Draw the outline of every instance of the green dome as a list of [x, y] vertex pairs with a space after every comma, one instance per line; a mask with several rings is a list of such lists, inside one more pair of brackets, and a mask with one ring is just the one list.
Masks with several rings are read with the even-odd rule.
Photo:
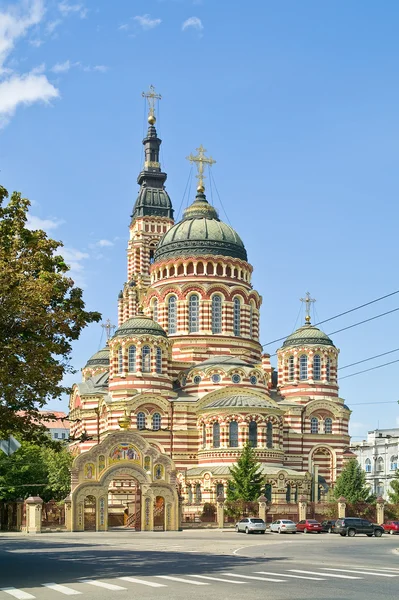
[[150, 318], [143, 315], [141, 315], [129, 319], [122, 324], [116, 331], [113, 337], [135, 336], [140, 335], [149, 335], [167, 337], [166, 333], [161, 326]]
[[232, 227], [220, 221], [217, 212], [207, 201], [204, 193], [198, 193], [194, 202], [185, 210], [182, 221], [173, 226], [160, 240], [155, 253], [155, 262], [176, 257], [212, 255], [219, 255], [237, 258], [247, 261], [247, 254], [242, 240]]
[[317, 345], [325, 345], [334, 346], [333, 342], [326, 334], [316, 327], [310, 324], [306, 324], [301, 327], [292, 334], [287, 337], [283, 344], [283, 348], [296, 346]]
[[109, 362], [110, 351], [108, 347], [105, 347], [94, 354], [87, 362], [84, 368], [91, 367], [109, 367]]

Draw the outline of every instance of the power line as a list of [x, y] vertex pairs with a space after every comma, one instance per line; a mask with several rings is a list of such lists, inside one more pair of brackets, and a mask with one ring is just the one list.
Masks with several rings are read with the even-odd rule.
[[347, 378], [352, 377], [356, 375], [364, 373], [381, 368], [399, 362], [399, 359], [392, 361], [364, 370], [350, 374], [340, 378], [340, 380]]
[[[347, 406], [354, 406], [365, 405], [386, 404], [393, 403], [398, 404], [398, 401], [385, 401], [381, 402], [375, 401], [376, 402], [372, 402], [354, 403], [347, 403]], [[350, 436], [353, 437], [360, 437], [358, 436]]]
[[399, 351], [399, 348], [379, 354], [350, 364], [342, 367], [339, 367], [338, 370], [346, 369], [347, 368], [378, 358], [395, 352]]
[[371, 321], [382, 317], [395, 312], [399, 311], [399, 307], [394, 309], [380, 314], [375, 316], [359, 322], [341, 329], [335, 331], [328, 334], [326, 335], [333, 335], [338, 333], [352, 328], [357, 326]]

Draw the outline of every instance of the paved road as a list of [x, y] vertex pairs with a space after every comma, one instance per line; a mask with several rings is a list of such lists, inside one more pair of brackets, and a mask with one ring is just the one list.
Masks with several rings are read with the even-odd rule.
[[274, 600], [307, 600], [311, 598], [319, 600], [369, 600], [397, 600], [399, 593], [399, 536], [341, 538], [336, 535], [319, 535], [315, 534], [248, 536], [230, 531], [185, 531], [178, 533], [138, 533], [122, 530], [115, 532], [102, 533], [46, 534], [32, 537], [0, 535], [0, 600], [15, 598], [22, 600], [61, 600], [65, 596], [82, 596], [82, 600], [132, 600], [136, 599], [152, 600], [187, 599], [188, 594], [195, 595], [196, 600], [209, 600], [210, 595], [222, 600], [241, 600], [245, 594], [256, 600], [272, 596]]

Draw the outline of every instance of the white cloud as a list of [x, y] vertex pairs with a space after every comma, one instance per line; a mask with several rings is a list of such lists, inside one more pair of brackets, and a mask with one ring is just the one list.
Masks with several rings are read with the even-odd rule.
[[144, 14], [146, 15], [139, 16], [135, 16], [133, 20], [137, 21], [144, 31], [145, 30], [149, 30], [154, 28], [159, 25], [160, 25], [161, 21], [161, 19], [151, 19], [149, 14]]
[[128, 30], [129, 28], [129, 24], [125, 23], [123, 24], [121, 24], [118, 28], [118, 30]]
[[67, 247], [63, 247], [58, 250], [59, 254], [63, 257], [70, 270], [68, 274], [74, 281], [78, 285], [82, 287], [85, 285], [85, 280], [83, 275], [84, 269], [84, 264], [81, 262], [89, 258], [89, 254], [73, 248]]
[[184, 21], [182, 25], [182, 30], [184, 31], [189, 28], [193, 28], [197, 30], [198, 31], [202, 31], [204, 27], [200, 18], [193, 16]]
[[52, 72], [57, 73], [61, 73], [69, 71], [72, 66], [74, 66], [75, 65], [69, 61], [71, 60], [66, 60], [65, 62], [61, 63], [56, 63], [51, 69]]
[[45, 43], [42, 40], [38, 39], [31, 39], [33, 40], [29, 40], [29, 44], [33, 46], [34, 47], [38, 48]]
[[83, 19], [88, 15], [88, 9], [82, 4], [71, 4], [64, 0], [58, 4], [58, 8], [61, 14], [65, 17], [71, 14], [78, 14], [79, 17]]
[[110, 68], [104, 65], [96, 65], [92, 67], [93, 66], [87, 65], [89, 66], [82, 66], [83, 71], [88, 72], [101, 72], [105, 73]]
[[4, 62], [14, 47], [16, 40], [26, 34], [29, 28], [40, 23], [44, 15], [44, 7], [43, 0], [28, 0], [27, 2], [21, 3], [15, 6], [10, 6], [2, 12], [0, 12], [0, 74], [2, 73]]
[[39, 230], [37, 229], [43, 230], [47, 232], [51, 231], [59, 227], [63, 222], [59, 220], [52, 218], [43, 219], [34, 215], [28, 214], [27, 224], [26, 225], [28, 229], [35, 230]]
[[114, 245], [112, 241], [105, 239], [100, 239], [96, 244], [96, 246], [101, 247], [110, 247]]
[[51, 21], [46, 24], [46, 32], [48, 35], [52, 35], [57, 27], [62, 23], [61, 19], [57, 19], [52, 21]]
[[56, 63], [51, 69], [51, 71], [58, 74], [67, 72], [73, 68], [79, 68], [85, 72], [106, 72], [108, 69], [108, 67], [104, 65], [97, 65], [93, 66], [93, 67], [89, 65], [85, 66], [81, 62], [77, 61], [78, 62], [71, 62], [69, 59], [62, 63]]

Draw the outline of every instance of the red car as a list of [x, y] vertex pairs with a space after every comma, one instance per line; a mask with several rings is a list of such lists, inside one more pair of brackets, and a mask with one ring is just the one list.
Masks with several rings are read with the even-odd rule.
[[321, 533], [323, 530], [322, 526], [318, 521], [311, 519], [305, 519], [307, 520], [302, 520], [297, 523], [296, 527], [298, 532], [308, 533], [313, 532]]
[[381, 525], [383, 527], [385, 532], [390, 533], [391, 535], [395, 534], [399, 534], [399, 521], [391, 521], [391, 520]]

